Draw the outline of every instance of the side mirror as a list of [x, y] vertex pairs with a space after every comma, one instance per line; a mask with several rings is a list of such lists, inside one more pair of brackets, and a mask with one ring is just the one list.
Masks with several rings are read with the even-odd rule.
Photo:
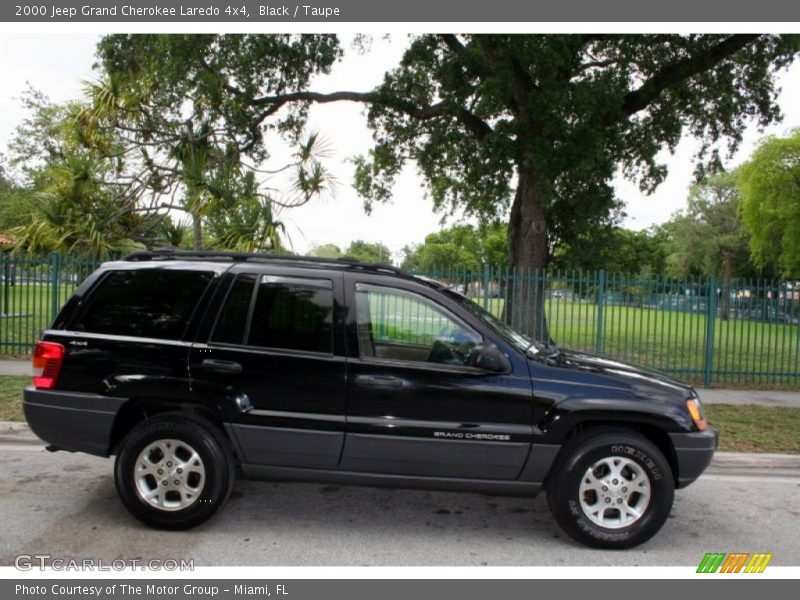
[[510, 371], [512, 366], [510, 361], [506, 355], [493, 343], [483, 342], [476, 346], [470, 355], [468, 362], [469, 366], [475, 367], [491, 373], [506, 373]]

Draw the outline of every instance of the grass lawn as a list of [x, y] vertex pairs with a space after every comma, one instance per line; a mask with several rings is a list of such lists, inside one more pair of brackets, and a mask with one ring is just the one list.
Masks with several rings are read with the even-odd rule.
[[709, 424], [720, 431], [720, 450], [726, 451], [800, 454], [800, 409], [781, 407], [765, 407], [754, 405], [705, 405], [704, 408]]
[[[720, 431], [720, 450], [727, 451], [800, 454], [800, 409], [780, 407], [761, 407], [754, 405], [708, 405], [704, 406], [709, 423]], [[21, 402], [23, 387], [31, 381], [29, 376], [0, 376], [0, 421], [23, 421]]]
[[22, 408], [22, 389], [31, 382], [31, 377], [27, 376], [0, 376], [0, 421], [23, 421]]
[[7, 288], [0, 282], [0, 311], [4, 316], [0, 317], [0, 354], [3, 358], [22, 355], [30, 352], [41, 330], [47, 327], [52, 322], [54, 305], [57, 310], [71, 297], [75, 284], [63, 285], [58, 286], [58, 297], [54, 298], [51, 293], [52, 287], [43, 283], [14, 285]]

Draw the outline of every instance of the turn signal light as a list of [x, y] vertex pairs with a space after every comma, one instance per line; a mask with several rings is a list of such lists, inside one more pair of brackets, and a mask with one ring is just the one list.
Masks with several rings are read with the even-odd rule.
[[688, 399], [686, 403], [688, 411], [695, 425], [699, 431], [703, 431], [707, 429], [707, 423], [700, 403], [696, 398]]
[[35, 347], [33, 355], [33, 385], [39, 389], [50, 389], [55, 386], [61, 367], [65, 352], [64, 346], [60, 343], [39, 341]]

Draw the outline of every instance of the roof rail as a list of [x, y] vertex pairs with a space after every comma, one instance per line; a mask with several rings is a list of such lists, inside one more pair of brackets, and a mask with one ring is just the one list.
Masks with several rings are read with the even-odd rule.
[[204, 260], [228, 260], [234, 262], [251, 262], [273, 261], [300, 262], [331, 265], [388, 272], [411, 277], [408, 273], [394, 266], [377, 263], [365, 263], [348, 256], [333, 258], [304, 256], [289, 254], [255, 253], [209, 250], [200, 251], [166, 248], [145, 251], [137, 251], [125, 256], [122, 260], [136, 262], [140, 261], [197, 259]]

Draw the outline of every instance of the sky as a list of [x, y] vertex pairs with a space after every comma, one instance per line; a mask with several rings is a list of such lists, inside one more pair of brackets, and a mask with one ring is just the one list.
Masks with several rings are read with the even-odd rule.
[[[404, 245], [423, 242], [425, 235], [441, 228], [442, 215], [434, 213], [413, 165], [408, 165], [398, 178], [391, 203], [374, 205], [371, 215], [364, 214], [363, 201], [352, 188], [353, 165], [348, 158], [367, 152], [372, 140], [362, 104], [332, 103], [312, 106], [309, 115], [308, 130], [318, 132], [328, 143], [331, 153], [326, 164], [337, 180], [335, 195], [318, 199], [308, 205], [283, 211], [280, 217], [286, 224], [290, 243], [295, 252], [303, 253], [316, 245], [333, 243], [343, 248], [356, 239], [387, 244], [397, 260]], [[79, 98], [85, 81], [93, 79], [94, 49], [100, 36], [85, 34], [4, 34], [0, 39], [0, 153], [4, 153], [15, 128], [25, 117], [20, 98], [28, 84], [42, 91], [56, 102]], [[626, 217], [622, 225], [636, 230], [665, 222], [676, 211], [684, 207], [694, 168], [692, 157], [699, 144], [695, 139], [684, 138], [673, 156], [664, 151], [663, 158], [669, 168], [669, 177], [652, 195], [644, 195], [634, 183], [618, 178], [613, 182], [618, 195], [625, 203]], [[346, 60], [336, 64], [331, 73], [313, 80], [311, 89], [322, 92], [341, 90], [367, 91], [380, 83], [385, 71], [399, 61], [407, 41], [406, 35], [394, 34], [389, 38], [374, 36], [370, 52], [362, 54], [352, 49], [347, 35], [342, 37]], [[753, 125], [747, 128], [741, 148], [727, 164], [730, 169], [746, 160], [761, 137], [768, 134], [783, 135], [800, 125], [800, 63], [796, 63], [779, 77], [779, 101], [785, 120], [761, 132]], [[280, 149], [267, 167], [283, 164]], [[445, 226], [462, 220], [460, 214], [444, 219]]]

